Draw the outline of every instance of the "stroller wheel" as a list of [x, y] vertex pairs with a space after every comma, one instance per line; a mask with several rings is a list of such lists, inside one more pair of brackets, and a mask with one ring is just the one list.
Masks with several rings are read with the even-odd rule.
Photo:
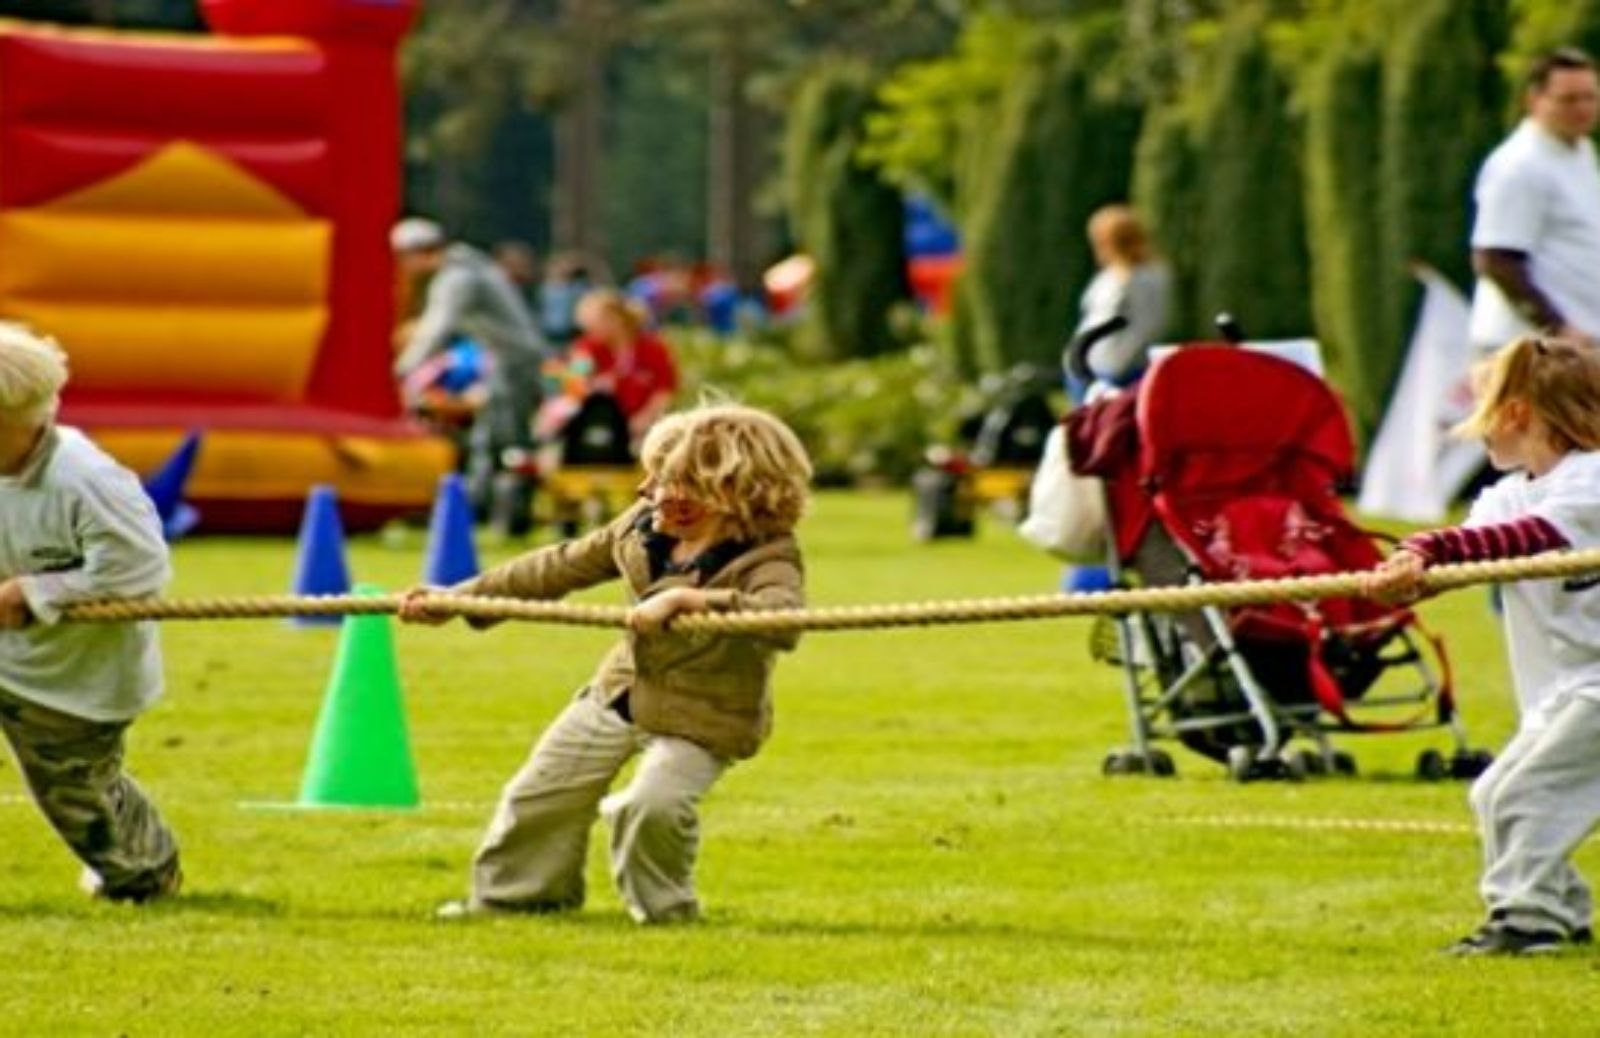
[[1106, 776], [1129, 775], [1149, 775], [1157, 777], [1172, 777], [1176, 775], [1176, 766], [1170, 755], [1159, 749], [1151, 749], [1144, 753], [1132, 750], [1114, 750], [1107, 754], [1102, 763], [1102, 774]]
[[1295, 751], [1285, 762], [1292, 778], [1296, 771], [1301, 778], [1326, 774], [1328, 770], [1327, 764], [1321, 754], [1307, 749], [1301, 749]]
[[1435, 782], [1442, 780], [1450, 775], [1450, 768], [1444, 757], [1438, 750], [1428, 749], [1419, 754], [1416, 765], [1416, 775], [1422, 781]]
[[1493, 755], [1490, 751], [1482, 749], [1463, 749], [1453, 755], [1449, 763], [1450, 776], [1457, 779], [1472, 780], [1483, 774], [1493, 761]]
[[1334, 751], [1332, 765], [1335, 774], [1352, 778], [1358, 774], [1357, 760], [1349, 753], [1342, 751]]
[[1143, 774], [1145, 761], [1136, 754], [1121, 750], [1114, 750], [1107, 754], [1102, 763], [1102, 774], [1108, 777], [1122, 775]]
[[1245, 745], [1235, 745], [1228, 749], [1226, 762], [1229, 778], [1241, 783], [1247, 782], [1258, 776], [1255, 751], [1252, 747]]

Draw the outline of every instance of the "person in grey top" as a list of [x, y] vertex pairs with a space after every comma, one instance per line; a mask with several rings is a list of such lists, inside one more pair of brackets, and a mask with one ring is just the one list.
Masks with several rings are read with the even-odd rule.
[[523, 536], [531, 525], [531, 479], [506, 466], [507, 452], [529, 452], [532, 446], [531, 418], [542, 394], [539, 373], [549, 353], [519, 291], [500, 266], [483, 253], [467, 245], [449, 242], [439, 225], [427, 219], [409, 218], [395, 225], [390, 238], [403, 275], [413, 279], [429, 278], [424, 305], [395, 363], [395, 376], [402, 378], [461, 335], [479, 342], [489, 357], [488, 398], [470, 433], [466, 468], [470, 495], [480, 518], [493, 514], [508, 534]]
[[159, 519], [139, 480], [76, 430], [55, 425], [59, 394], [67, 378], [65, 357], [54, 343], [14, 324], [0, 323], [0, 725], [39, 808], [86, 867], [81, 884], [88, 893], [114, 900], [144, 902], [176, 894], [181, 882], [177, 845], [158, 812], [122, 766], [125, 729], [162, 693], [162, 666], [154, 623], [61, 623], [64, 607], [89, 600], [144, 597], [158, 593], [170, 577], [169, 561]]

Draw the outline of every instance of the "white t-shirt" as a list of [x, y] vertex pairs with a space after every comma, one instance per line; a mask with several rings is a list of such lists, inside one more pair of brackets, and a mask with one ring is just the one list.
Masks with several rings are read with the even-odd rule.
[[[1518, 581], [1503, 586], [1504, 617], [1512, 679], [1525, 723], [1557, 692], [1574, 691], [1600, 702], [1600, 576]], [[1493, 525], [1537, 515], [1555, 527], [1575, 550], [1600, 547], [1600, 452], [1570, 452], [1546, 475], [1532, 480], [1523, 472], [1509, 474], [1484, 491], [1474, 504], [1465, 524], [1469, 526]]]
[[[1527, 118], [1484, 162], [1475, 189], [1477, 212], [1471, 238], [1472, 248], [1514, 250], [1528, 254], [1530, 277], [1572, 324], [1589, 335], [1600, 337], [1600, 167], [1593, 144], [1586, 138], [1570, 146]], [[1496, 348], [1533, 328], [1488, 278], [1478, 278], [1472, 305], [1469, 337], [1478, 348]]]

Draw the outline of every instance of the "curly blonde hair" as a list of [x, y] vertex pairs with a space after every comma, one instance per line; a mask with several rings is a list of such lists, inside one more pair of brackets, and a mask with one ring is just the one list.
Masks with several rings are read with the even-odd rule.
[[1460, 437], [1482, 438], [1495, 428], [1508, 401], [1521, 400], [1545, 423], [1558, 450], [1600, 450], [1600, 349], [1587, 344], [1543, 335], [1523, 335], [1499, 350], [1474, 372], [1477, 401], [1473, 412], [1451, 431]]
[[804, 446], [789, 427], [770, 413], [742, 405], [719, 403], [668, 415], [651, 428], [641, 448], [641, 463], [650, 482], [673, 486], [726, 516], [735, 538], [758, 542], [792, 531], [807, 510], [812, 466]]
[[53, 419], [59, 405], [59, 395], [68, 378], [66, 355], [53, 339], [35, 333], [23, 325], [0, 321], [0, 424], [16, 426], [39, 426]]

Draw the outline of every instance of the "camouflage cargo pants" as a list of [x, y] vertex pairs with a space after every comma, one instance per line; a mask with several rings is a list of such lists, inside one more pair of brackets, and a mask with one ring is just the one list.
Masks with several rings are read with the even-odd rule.
[[0, 728], [10, 744], [36, 804], [74, 853], [100, 877], [104, 895], [114, 900], [143, 900], [166, 888], [178, 866], [178, 848], [169, 829], [139, 786], [122, 769], [126, 723], [95, 722], [60, 713], [0, 691]]

